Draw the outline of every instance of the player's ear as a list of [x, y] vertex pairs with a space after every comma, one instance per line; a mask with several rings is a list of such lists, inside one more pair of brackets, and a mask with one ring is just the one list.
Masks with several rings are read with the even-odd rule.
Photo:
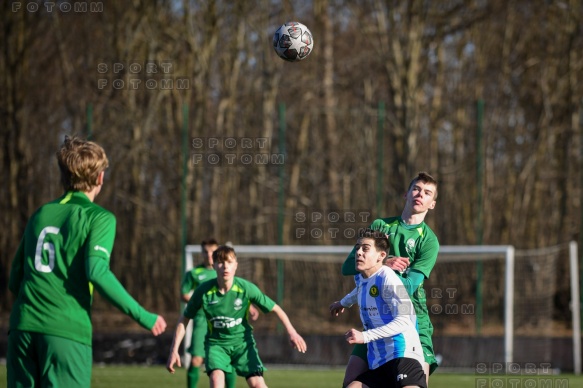
[[434, 201], [436, 200], [432, 201], [431, 205], [430, 203], [429, 209], [434, 209], [435, 205], [436, 205], [436, 201]]
[[104, 177], [105, 171], [101, 171], [98, 176], [97, 183], [97, 185], [103, 185], [104, 179]]
[[380, 251], [379, 253], [379, 257], [381, 262], [385, 262], [384, 261], [387, 256], [387, 252], [385, 251]]

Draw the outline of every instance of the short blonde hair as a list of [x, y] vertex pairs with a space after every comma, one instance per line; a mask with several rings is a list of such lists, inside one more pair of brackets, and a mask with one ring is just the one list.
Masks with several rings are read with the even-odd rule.
[[83, 140], [74, 136], [70, 137], [66, 136], [62, 145], [56, 155], [61, 174], [61, 182], [65, 191], [81, 191], [86, 192], [98, 185], [99, 174], [107, 168], [109, 164], [106, 154], [103, 148], [95, 142]]

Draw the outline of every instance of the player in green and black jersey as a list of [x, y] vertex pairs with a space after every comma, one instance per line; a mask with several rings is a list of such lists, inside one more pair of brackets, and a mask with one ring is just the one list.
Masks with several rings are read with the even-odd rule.
[[174, 365], [182, 366], [178, 350], [185, 333], [185, 328], [190, 319], [194, 318], [199, 310], [203, 311], [207, 322], [208, 330], [205, 346], [205, 366], [212, 387], [224, 387], [224, 373], [234, 371], [239, 375], [245, 377], [250, 386], [265, 386], [263, 375], [264, 367], [259, 356], [253, 335], [253, 328], [249, 322], [249, 308], [252, 303], [264, 312], [274, 312], [287, 330], [291, 344], [301, 352], [305, 352], [307, 348], [304, 339], [296, 332], [287, 315], [274, 301], [264, 294], [252, 283], [236, 276], [237, 260], [233, 247], [221, 246], [213, 254], [214, 266], [217, 272], [217, 278], [201, 284], [195, 291], [177, 325], [166, 368], [174, 374]]
[[92, 338], [91, 307], [93, 286], [109, 301], [155, 335], [161, 334], [167, 325], [163, 317], [147, 311], [129, 295], [110, 270], [109, 265], [115, 237], [116, 220], [114, 215], [93, 202], [101, 189], [108, 162], [104, 149], [95, 143], [67, 136], [57, 156], [65, 193], [59, 198], [42, 206], [29, 219], [11, 267], [9, 289], [16, 297], [10, 316], [7, 359], [7, 375], [8, 387], [52, 386], [57, 387], [90, 386], [92, 359]]

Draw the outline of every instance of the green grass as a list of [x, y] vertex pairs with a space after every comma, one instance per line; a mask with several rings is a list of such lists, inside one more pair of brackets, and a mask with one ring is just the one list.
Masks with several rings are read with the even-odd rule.
[[[114, 388], [118, 387], [129, 388], [148, 387], [181, 388], [185, 387], [186, 377], [185, 369], [179, 368], [175, 374], [170, 374], [161, 366], [104, 366], [94, 365], [92, 379], [92, 388]], [[491, 377], [477, 376], [473, 374], [456, 374], [442, 373], [438, 372], [430, 377], [430, 388], [490, 388], [497, 387], [501, 388], [512, 387], [521, 388], [525, 387], [540, 388], [566, 388], [583, 387], [583, 376], [577, 376], [570, 374], [565, 374], [550, 376], [540, 376], [534, 379], [530, 377], [523, 377], [522, 382], [518, 383], [509, 380], [516, 377], [499, 376]], [[271, 388], [295, 388], [299, 387], [340, 388], [344, 370], [340, 368], [320, 369], [286, 369], [269, 365], [265, 376], [266, 383]], [[0, 387], [5, 386], [6, 378], [6, 365], [0, 365]], [[206, 375], [200, 375], [199, 388], [208, 388], [209, 384]], [[245, 380], [239, 377], [237, 387], [247, 387]], [[481, 378], [487, 380], [477, 380]]]

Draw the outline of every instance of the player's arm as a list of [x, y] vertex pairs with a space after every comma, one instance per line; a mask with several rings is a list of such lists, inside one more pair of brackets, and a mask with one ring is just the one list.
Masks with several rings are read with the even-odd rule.
[[307, 346], [304, 340], [297, 332], [291, 323], [287, 315], [280, 306], [276, 304], [272, 310], [278, 317], [286, 329], [288, 333], [291, 345], [295, 348], [300, 352], [305, 353], [307, 349]]
[[9, 290], [17, 297], [19, 292], [24, 273], [23, 265], [24, 261], [24, 236], [21, 240], [15, 255], [12, 262], [10, 275], [9, 280]]
[[439, 250], [439, 243], [436, 236], [432, 233], [429, 234], [423, 239], [419, 245], [417, 254], [414, 258], [410, 267], [411, 270], [415, 270], [422, 273], [428, 279], [432, 270], [435, 265], [438, 256]]
[[182, 302], [188, 303], [189, 300], [192, 294], [192, 290], [197, 287], [195, 287], [194, 280], [191, 271], [187, 271], [189, 272], [186, 272], [181, 283], [181, 295], [180, 297]]
[[361, 332], [355, 329], [352, 329], [346, 334], [348, 343], [368, 343], [379, 339], [391, 337], [401, 333], [412, 327], [412, 323], [410, 315], [414, 313], [414, 309], [408, 296], [399, 293], [399, 288], [400, 284], [396, 284], [387, 277], [383, 284], [383, 290], [392, 290], [392, 292], [385, 292], [381, 293], [383, 304], [382, 309], [389, 309], [393, 318], [391, 321], [386, 324]]
[[357, 302], [358, 289], [354, 288], [352, 291], [339, 301], [336, 301], [331, 304], [329, 308], [332, 316], [337, 316], [341, 313], [343, 313], [345, 308], [349, 308]]
[[259, 317], [259, 313], [260, 315], [258, 308], [256, 307], [252, 304], [250, 304], [248, 314], [249, 312], [249, 317], [252, 321], [256, 321]]
[[127, 291], [110, 270], [108, 263], [105, 259], [95, 256], [90, 256], [87, 261], [86, 271], [88, 279], [103, 297], [125, 314], [129, 316], [143, 327], [151, 331], [155, 336], [160, 334], [166, 329], [166, 323], [162, 316], [146, 311]]
[[247, 291], [247, 295], [250, 301], [259, 309], [265, 313], [274, 312], [278, 317], [288, 332], [292, 346], [296, 348], [303, 353], [307, 350], [307, 346], [304, 340], [297, 332], [291, 323], [287, 315], [280, 306], [276, 304], [273, 300], [266, 295], [262, 293], [256, 285], [244, 279], [240, 279]]
[[398, 274], [407, 290], [409, 295], [413, 295], [413, 294], [423, 282], [426, 278], [427, 280], [436, 262], [439, 250], [439, 244], [435, 235], [430, 235], [432, 236], [423, 241], [419, 249], [420, 249], [418, 253], [405, 276]]
[[182, 341], [184, 337], [186, 331], [186, 327], [191, 319], [182, 315], [179, 319], [178, 323], [175, 330], [166, 367], [170, 373], [175, 373], [174, 365], [181, 367], [181, 359], [179, 353], [179, 348]]
[[351, 343], [368, 343], [374, 341], [378, 339], [391, 337], [401, 333], [405, 331], [411, 324], [410, 318], [402, 315], [399, 315], [390, 322], [382, 326], [368, 330], [362, 332], [362, 336], [363, 342], [348, 342]]
[[407, 277], [404, 277], [398, 273], [397, 274], [403, 283], [409, 295], [413, 295], [413, 294], [423, 282], [426, 276], [421, 272], [412, 268], [407, 274]]

